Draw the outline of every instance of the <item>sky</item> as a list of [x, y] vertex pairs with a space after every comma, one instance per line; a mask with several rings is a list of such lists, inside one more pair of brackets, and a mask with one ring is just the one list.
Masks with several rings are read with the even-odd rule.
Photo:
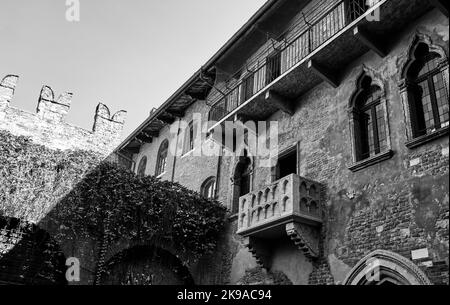
[[35, 113], [40, 90], [44, 84], [50, 86], [58, 97], [62, 92], [72, 92], [74, 96], [66, 122], [91, 130], [93, 124], [95, 108], [99, 102], [106, 103], [112, 114], [121, 109], [127, 110], [128, 114], [122, 137], [123, 139], [148, 117], [151, 109], [160, 105], [171, 95], [196, 71], [263, 5], [265, 0], [80, 0], [79, 22], [67, 22], [66, 14], [74, 5], [66, 5], [66, 0], [0, 0], [0, 79], [9, 74], [19, 75], [19, 81], [11, 106]]

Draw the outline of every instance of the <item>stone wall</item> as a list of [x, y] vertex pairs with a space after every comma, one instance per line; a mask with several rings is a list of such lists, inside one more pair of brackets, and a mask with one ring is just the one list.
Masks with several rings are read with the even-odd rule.
[[31, 137], [35, 143], [41, 144], [54, 149], [78, 149], [94, 151], [106, 156], [118, 145], [121, 139], [121, 134], [126, 115], [126, 111], [120, 111], [112, 115], [107, 106], [99, 103], [95, 111], [93, 128], [91, 131], [80, 128], [70, 124], [65, 120], [71, 105], [72, 93], [65, 92], [56, 99], [52, 89], [47, 86], [43, 86], [38, 99], [37, 110], [35, 114], [24, 111], [11, 106], [18, 81], [18, 77], [14, 75], [7, 75], [0, 83], [0, 129], [7, 130], [13, 134]]

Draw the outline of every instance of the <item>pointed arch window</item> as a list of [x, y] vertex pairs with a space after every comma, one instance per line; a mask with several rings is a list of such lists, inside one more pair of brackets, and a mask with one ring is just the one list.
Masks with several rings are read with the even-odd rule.
[[383, 82], [374, 82], [371, 76], [364, 73], [357, 82], [357, 89], [352, 98], [351, 104], [350, 115], [351, 130], [353, 139], [353, 157], [354, 163], [349, 169], [355, 171], [366, 167], [391, 157], [392, 155], [390, 144], [388, 124], [387, 104], [383, 89], [379, 84]]
[[403, 78], [399, 86], [407, 118], [408, 140], [406, 144], [409, 148], [413, 148], [436, 138], [448, 132], [449, 124], [449, 103], [448, 80], [448, 61], [443, 52], [440, 52], [438, 47], [429, 46], [430, 41], [422, 37], [416, 41], [411, 48], [409, 58], [403, 70]]
[[215, 177], [210, 177], [202, 184], [201, 189], [201, 195], [206, 198], [210, 199], [214, 199], [216, 196], [216, 181]]
[[239, 160], [235, 168], [232, 179], [233, 185], [233, 194], [231, 206], [231, 211], [233, 214], [238, 213], [239, 207], [239, 198], [247, 194], [251, 191], [252, 162], [245, 152], [244, 155], [239, 157]]
[[144, 177], [145, 175], [147, 163], [147, 157], [145, 156], [143, 156], [139, 162], [138, 168], [137, 171], [137, 175], [140, 177]]
[[167, 164], [168, 149], [169, 143], [167, 139], [165, 140], [164, 140], [160, 146], [158, 153], [157, 163], [156, 168], [155, 175], [158, 176], [159, 176], [165, 172]]

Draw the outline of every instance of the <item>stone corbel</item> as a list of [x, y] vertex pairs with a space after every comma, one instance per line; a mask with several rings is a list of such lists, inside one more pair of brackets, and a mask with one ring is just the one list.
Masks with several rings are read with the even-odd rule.
[[248, 248], [250, 252], [255, 259], [258, 264], [258, 265], [267, 270], [271, 269], [270, 268], [270, 255], [269, 250], [263, 245], [264, 244], [260, 242], [259, 243], [257, 238], [249, 236], [245, 237], [244, 238], [244, 242], [243, 240], [244, 245]]
[[286, 230], [287, 234], [298, 248], [300, 250], [304, 253], [304, 255], [310, 259], [316, 259], [319, 255], [319, 241], [320, 233], [318, 228], [308, 225], [295, 222], [290, 223], [286, 224]]

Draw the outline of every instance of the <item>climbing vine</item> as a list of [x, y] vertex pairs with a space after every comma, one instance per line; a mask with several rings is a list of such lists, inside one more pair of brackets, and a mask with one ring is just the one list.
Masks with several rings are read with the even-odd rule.
[[212, 251], [224, 224], [226, 209], [218, 202], [209, 200], [177, 183], [162, 181], [153, 177], [139, 177], [132, 172], [113, 163], [102, 161], [99, 155], [84, 151], [62, 151], [49, 149], [44, 146], [33, 143], [29, 138], [15, 136], [5, 131], [0, 131], [0, 215], [6, 215], [37, 223], [44, 221], [46, 228], [51, 228], [52, 238], [61, 243], [84, 239], [97, 241], [99, 251], [97, 261], [101, 274], [106, 253], [113, 243], [123, 240], [137, 244], [146, 244], [159, 245], [175, 250], [177, 254], [184, 257], [183, 262], [186, 263]]

